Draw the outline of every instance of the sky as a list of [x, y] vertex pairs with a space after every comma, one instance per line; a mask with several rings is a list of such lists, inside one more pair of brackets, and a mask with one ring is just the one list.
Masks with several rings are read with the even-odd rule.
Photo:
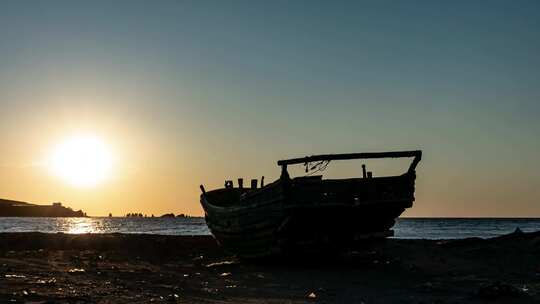
[[[210, 189], [221, 187], [225, 179], [265, 177], [267, 182], [280, 176], [276, 160], [314, 154], [422, 149], [423, 161], [417, 166], [416, 203], [403, 216], [450, 217], [540, 217], [540, 1], [89, 1], [1, 1], [0, 14], [0, 197], [40, 203], [60, 202], [93, 215], [122, 215], [130, 211], [157, 215], [169, 212], [201, 215], [199, 183]], [[82, 135], [99, 137], [109, 148], [115, 160], [110, 173], [104, 181], [91, 187], [77, 187], [53, 175], [47, 164], [47, 155], [68, 138]], [[328, 176], [360, 176], [361, 160], [330, 165]], [[408, 163], [390, 160], [384, 163], [368, 162], [375, 176], [404, 171]]]

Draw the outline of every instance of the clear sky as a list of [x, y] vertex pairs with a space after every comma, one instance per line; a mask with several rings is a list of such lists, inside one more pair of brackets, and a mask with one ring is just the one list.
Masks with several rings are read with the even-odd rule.
[[[123, 214], [127, 212], [203, 214], [198, 202], [200, 182], [208, 189], [222, 186], [224, 178], [255, 178], [265, 175], [268, 182], [280, 174], [275, 160], [307, 154], [422, 149], [425, 155], [418, 168], [417, 201], [405, 216], [540, 216], [540, 1], [324, 1], [225, 1], [1, 1], [0, 14], [0, 197], [42, 203], [60, 201], [94, 215]], [[76, 187], [52, 174], [46, 164], [49, 153], [67, 138], [88, 134], [101, 139], [109, 148], [115, 162], [107, 179], [91, 187]], [[359, 174], [360, 162], [351, 162], [330, 174]], [[400, 169], [406, 167], [400, 162], [390, 162]], [[382, 165], [375, 175], [391, 168]]]

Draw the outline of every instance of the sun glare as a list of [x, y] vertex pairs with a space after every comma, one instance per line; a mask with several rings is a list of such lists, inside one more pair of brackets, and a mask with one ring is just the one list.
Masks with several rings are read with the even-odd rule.
[[62, 179], [66, 182], [75, 186], [79, 186], [83, 187], [94, 186], [102, 182], [110, 176], [113, 162], [112, 155], [109, 148], [100, 138], [92, 136], [76, 136], [66, 140], [54, 148], [50, 156], [48, 163], [49, 170], [55, 175]]

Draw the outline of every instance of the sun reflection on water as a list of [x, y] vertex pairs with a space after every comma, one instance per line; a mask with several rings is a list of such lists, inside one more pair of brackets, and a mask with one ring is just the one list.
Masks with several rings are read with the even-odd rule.
[[62, 220], [65, 222], [61, 224], [65, 225], [64, 226], [64, 232], [72, 234], [95, 233], [100, 232], [97, 228], [95, 221], [89, 218], [66, 218]]
[[0, 232], [32, 232], [55, 233], [83, 234], [90, 233], [96, 234], [103, 233], [139, 233], [154, 234], [177, 235], [206, 235], [210, 234], [203, 218], [135, 218], [113, 217], [91, 217], [69, 218], [44, 217], [42, 218], [19, 217], [0, 217]]

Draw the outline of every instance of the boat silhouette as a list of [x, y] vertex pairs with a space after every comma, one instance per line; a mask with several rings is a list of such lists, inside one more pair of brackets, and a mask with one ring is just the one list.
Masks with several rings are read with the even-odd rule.
[[[242, 257], [255, 258], [285, 254], [337, 252], [354, 248], [367, 239], [388, 237], [393, 235], [392, 226], [405, 209], [413, 206], [416, 174], [415, 169], [421, 159], [422, 151], [358, 153], [319, 155], [277, 161], [281, 169], [280, 179], [257, 188], [257, 180], [252, 181], [250, 189], [243, 186], [243, 180], [239, 179], [238, 187], [233, 187], [232, 181], [225, 181], [225, 187], [207, 192], [201, 184], [202, 193], [200, 198], [208, 227], [220, 245], [230, 252]], [[307, 170], [324, 168], [330, 161], [360, 159], [391, 158], [402, 158], [413, 157], [412, 162], [405, 173], [395, 176], [375, 177], [363, 166], [362, 177], [341, 179], [323, 179], [321, 175], [290, 178], [287, 168], [291, 165], [304, 164]]]

